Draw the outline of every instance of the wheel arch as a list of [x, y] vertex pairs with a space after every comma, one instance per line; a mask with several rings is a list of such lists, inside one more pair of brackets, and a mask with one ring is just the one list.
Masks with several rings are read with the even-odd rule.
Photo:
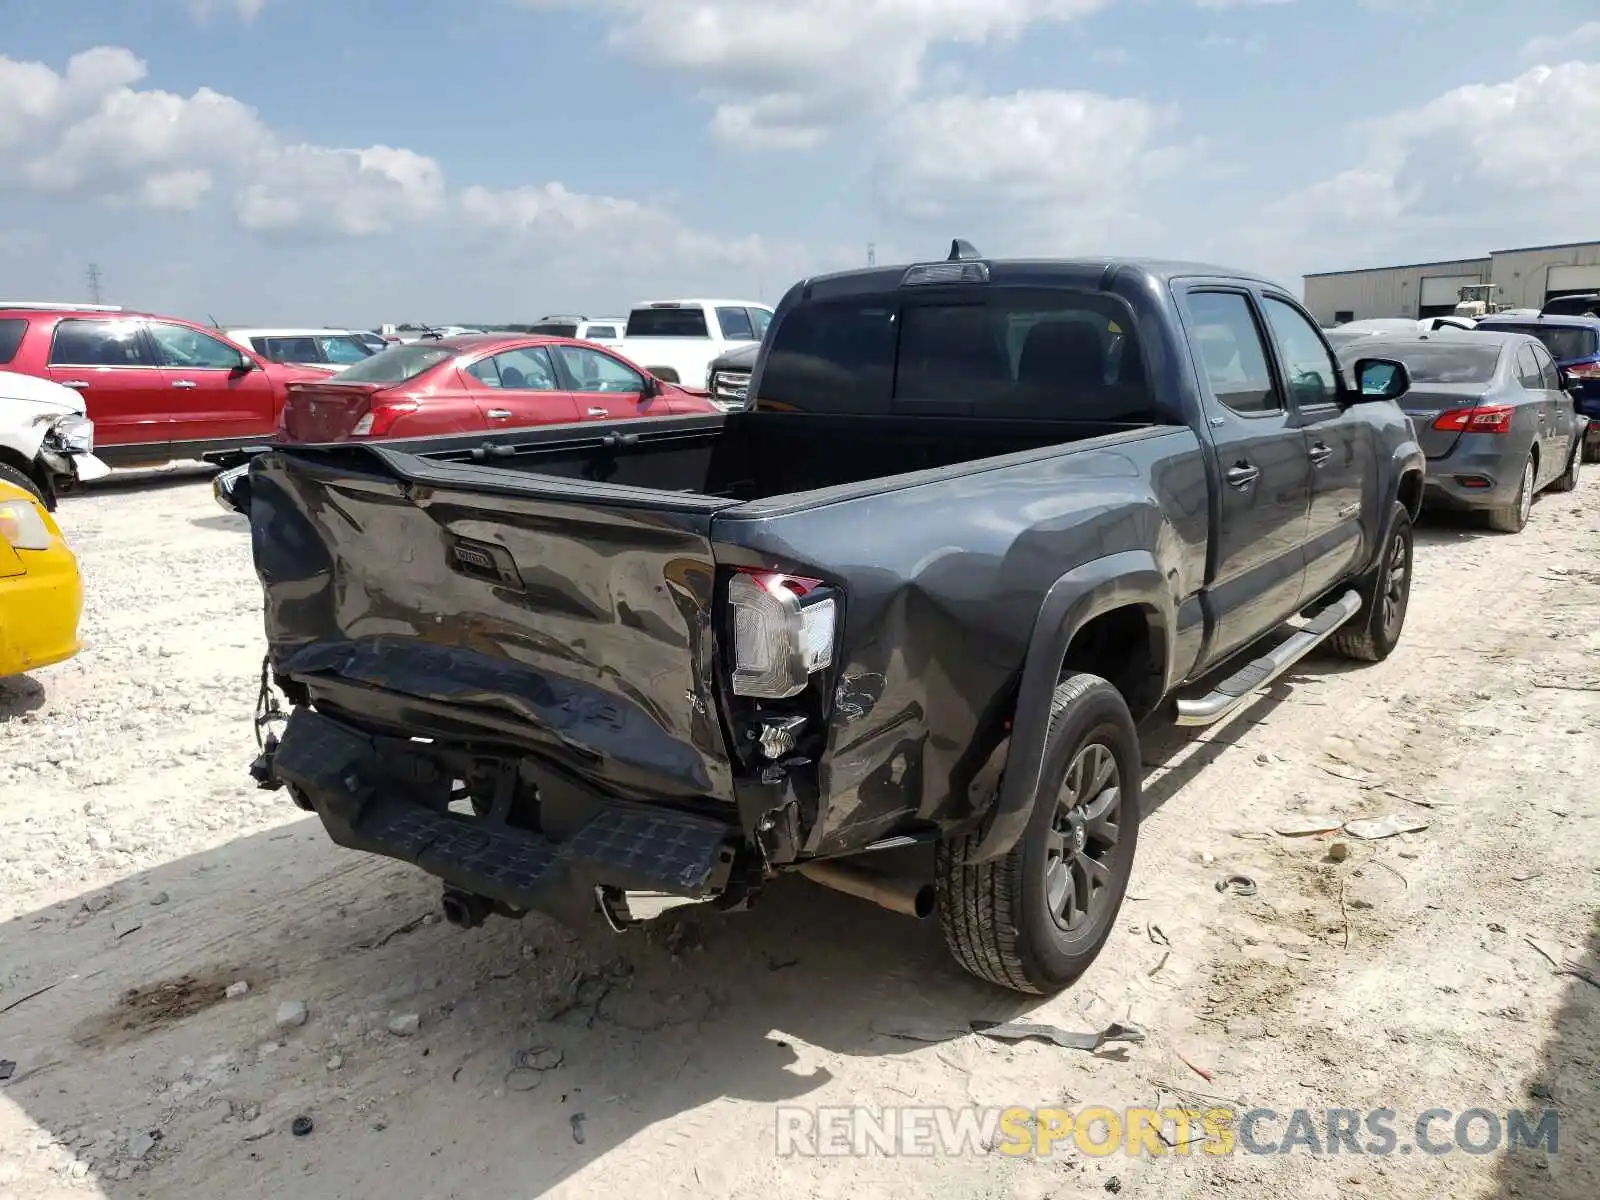
[[1000, 787], [981, 842], [969, 861], [987, 861], [1009, 852], [1026, 826], [1038, 784], [1049, 726], [1052, 694], [1065, 669], [1099, 674], [1113, 668], [1114, 676], [1106, 676], [1122, 693], [1136, 719], [1155, 709], [1168, 689], [1175, 618], [1169, 582], [1150, 551], [1125, 551], [1091, 562], [1061, 576], [1045, 593], [1034, 625], [1009, 716], [1010, 732]]

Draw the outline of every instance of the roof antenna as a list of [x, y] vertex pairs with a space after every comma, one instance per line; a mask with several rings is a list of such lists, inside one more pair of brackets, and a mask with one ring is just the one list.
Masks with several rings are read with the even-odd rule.
[[962, 239], [957, 238], [952, 241], [949, 255], [947, 260], [952, 262], [963, 261], [980, 260], [982, 256], [972, 244]]

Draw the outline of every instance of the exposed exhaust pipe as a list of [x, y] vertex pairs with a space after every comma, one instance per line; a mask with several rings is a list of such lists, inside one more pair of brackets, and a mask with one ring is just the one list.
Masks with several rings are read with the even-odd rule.
[[889, 877], [851, 865], [833, 861], [819, 861], [806, 864], [798, 868], [800, 874], [822, 885], [875, 903], [891, 911], [919, 919], [928, 919], [936, 908], [936, 891], [933, 885]]

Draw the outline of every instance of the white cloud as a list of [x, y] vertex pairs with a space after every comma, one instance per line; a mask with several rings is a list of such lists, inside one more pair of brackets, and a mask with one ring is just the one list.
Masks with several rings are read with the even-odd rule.
[[1532, 38], [1523, 46], [1522, 53], [1524, 57], [1544, 62], [1557, 61], [1570, 61], [1585, 58], [1587, 49], [1600, 48], [1600, 21], [1589, 21], [1562, 35], [1543, 35]]
[[930, 50], [942, 42], [975, 44], [1015, 37], [1033, 23], [1072, 21], [1104, 8], [1113, 0], [791, 0], [781, 5], [765, 0], [521, 0], [526, 7], [601, 9], [610, 21], [609, 44], [648, 65], [665, 68], [697, 80], [714, 108], [710, 129], [721, 142], [749, 149], [798, 149], [819, 145], [844, 118], [881, 110], [914, 96], [923, 79]]
[[889, 208], [927, 222], [938, 221], [946, 237], [954, 229], [1003, 238], [1003, 253], [1070, 252], [1104, 247], [1109, 239], [1138, 230], [1139, 195], [1189, 156], [1189, 148], [1162, 140], [1174, 114], [1141, 100], [1114, 98], [1090, 92], [1037, 90], [998, 96], [960, 95], [914, 103], [901, 110], [883, 132], [881, 185]]
[[[219, 264], [251, 248], [241, 233], [267, 240], [280, 262], [296, 261], [315, 250], [328, 261], [358, 262], [361, 285], [379, 298], [426, 286], [427, 295], [475, 305], [497, 296], [520, 312], [530, 285], [595, 297], [654, 278], [701, 284], [746, 280], [778, 286], [839, 258], [816, 254], [804, 245], [705, 232], [687, 225], [665, 207], [576, 191], [556, 181], [503, 190], [452, 186], [438, 162], [415, 150], [383, 144], [351, 148], [302, 143], [284, 136], [238, 98], [204, 87], [187, 96], [143, 86], [147, 65], [123, 48], [101, 47], [75, 56], [59, 71], [46, 64], [0, 57], [0, 190], [19, 202], [26, 194], [185, 215], [184, 245], [210, 244]], [[204, 269], [179, 253], [140, 269], [160, 286], [180, 293], [203, 287]], [[359, 256], [354, 244], [364, 240], [376, 248]], [[403, 234], [405, 240], [380, 241], [382, 234]], [[303, 296], [268, 305], [305, 304]], [[318, 285], [319, 298], [335, 289]]]
[[1266, 48], [1268, 40], [1259, 33], [1242, 36], [1217, 34], [1213, 33], [1202, 39], [1201, 45], [1206, 48], [1236, 51], [1249, 55], [1261, 54]]
[[1558, 67], [1538, 66], [1505, 83], [1459, 87], [1427, 103], [1363, 125], [1357, 132], [1363, 153], [1357, 164], [1269, 206], [1249, 239], [1262, 252], [1316, 256], [1318, 269], [1402, 254], [1406, 260], [1480, 253], [1504, 237], [1509, 222], [1528, 241], [1556, 241], [1579, 236], [1593, 225], [1593, 197], [1600, 192], [1600, 64], [1569, 63]]
[[205, 21], [219, 14], [236, 16], [246, 23], [252, 22], [266, 7], [268, 0], [188, 0], [188, 7], [192, 15], [198, 20]]

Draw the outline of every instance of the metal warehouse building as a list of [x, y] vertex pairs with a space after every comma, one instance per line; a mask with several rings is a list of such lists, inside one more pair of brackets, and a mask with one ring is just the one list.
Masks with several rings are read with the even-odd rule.
[[1415, 318], [1448, 314], [1457, 302], [1459, 289], [1464, 285], [1490, 283], [1496, 285], [1495, 301], [1506, 307], [1539, 309], [1547, 299], [1562, 295], [1600, 291], [1600, 241], [1493, 251], [1488, 257], [1305, 275], [1304, 296], [1308, 308], [1325, 326], [1365, 318], [1394, 317]]

